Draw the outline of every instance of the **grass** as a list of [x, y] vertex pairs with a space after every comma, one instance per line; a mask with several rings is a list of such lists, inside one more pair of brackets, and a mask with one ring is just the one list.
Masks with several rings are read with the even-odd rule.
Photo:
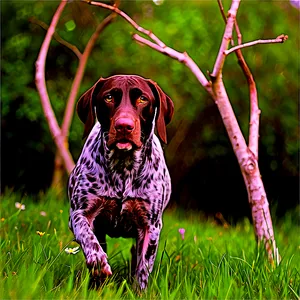
[[[67, 247], [76, 247], [72, 234], [68, 228], [68, 203], [57, 200], [53, 193], [49, 192], [34, 199], [13, 193], [7, 193], [1, 198], [0, 245], [1, 252], [0, 261], [1, 274], [0, 285], [0, 299], [138, 299], [279, 299], [299, 299], [300, 283], [299, 269], [300, 263], [300, 248], [298, 220], [300, 211], [289, 214], [282, 220], [275, 224], [276, 239], [282, 258], [281, 264], [277, 267], [270, 266], [262, 252], [257, 249], [252, 227], [247, 219], [233, 227], [215, 225], [214, 220], [203, 221], [199, 214], [167, 209], [164, 218], [164, 225], [161, 236], [159, 249], [154, 269], [150, 278], [148, 289], [140, 295], [136, 294], [129, 279], [130, 251], [133, 239], [108, 239], [108, 256], [114, 275], [98, 289], [89, 289], [89, 275], [86, 268], [82, 251], [75, 255], [68, 254], [63, 250]], [[15, 208], [16, 201], [25, 204], [25, 211]], [[178, 232], [179, 228], [185, 228], [184, 240]], [[45, 232], [43, 236], [38, 235], [36, 231]]]

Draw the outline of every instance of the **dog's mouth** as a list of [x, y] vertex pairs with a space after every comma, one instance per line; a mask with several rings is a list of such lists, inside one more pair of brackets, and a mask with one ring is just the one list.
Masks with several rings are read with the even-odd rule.
[[134, 145], [133, 146], [132, 142], [125, 140], [120, 140], [122, 141], [117, 141], [115, 145], [117, 149], [127, 151], [133, 150], [132, 149]]
[[140, 141], [135, 141], [123, 138], [122, 139], [118, 139], [113, 141], [109, 139], [107, 144], [110, 149], [114, 149], [113, 148], [117, 149], [121, 151], [129, 151], [136, 150], [142, 147], [142, 142]]

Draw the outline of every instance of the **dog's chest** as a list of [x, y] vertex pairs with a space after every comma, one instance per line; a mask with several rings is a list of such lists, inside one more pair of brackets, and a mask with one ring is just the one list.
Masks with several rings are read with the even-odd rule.
[[[163, 156], [156, 147], [156, 143], [153, 143], [153, 149], [151, 155], [147, 152], [147, 148], [143, 149], [143, 151], [136, 151], [130, 156], [121, 156], [115, 153], [109, 155], [101, 152], [101, 145], [99, 148], [96, 155], [90, 159], [90, 162], [86, 165], [90, 166], [90, 169], [85, 171], [87, 181], [91, 187], [88, 191], [100, 196], [122, 200], [130, 198], [137, 198], [150, 200], [150, 201], [161, 198], [164, 187], [170, 187], [170, 178]], [[91, 177], [88, 173], [94, 173], [94, 175], [91, 183]]]
[[109, 236], [114, 237], [135, 237], [138, 229], [143, 229], [147, 227], [147, 225], [151, 219], [149, 207], [149, 204], [141, 199], [129, 199], [122, 202], [118, 200], [114, 199], [108, 199], [104, 197], [95, 200], [94, 207], [87, 211], [87, 217], [93, 225], [95, 232], [100, 231], [105, 231]]

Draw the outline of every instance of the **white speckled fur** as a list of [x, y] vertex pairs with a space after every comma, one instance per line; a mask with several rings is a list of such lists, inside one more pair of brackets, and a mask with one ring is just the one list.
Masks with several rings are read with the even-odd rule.
[[[97, 195], [87, 194], [89, 201], [97, 197], [106, 197], [116, 199], [125, 204], [127, 198], [134, 198], [143, 199], [150, 202], [149, 210], [155, 213], [152, 220], [149, 220], [149, 226], [147, 230], [139, 229], [140, 233], [137, 243], [137, 266], [136, 275], [139, 285], [142, 289], [146, 287], [149, 274], [152, 270], [156, 254], [160, 231], [162, 226], [162, 214], [169, 200], [171, 192], [171, 183], [170, 176], [165, 161], [162, 148], [159, 140], [155, 134], [151, 135], [144, 146], [140, 149], [135, 151], [132, 158], [128, 164], [134, 162], [131, 170], [125, 169], [121, 172], [116, 167], [119, 162], [114, 159], [114, 150], [109, 151], [105, 143], [105, 138], [101, 131], [101, 125], [96, 123], [87, 140], [75, 168], [70, 177], [69, 186], [69, 196], [72, 201], [76, 202], [77, 207], [70, 209], [70, 228], [72, 229], [77, 240], [81, 245], [86, 256], [87, 261], [94, 273], [97, 265], [100, 260], [101, 270], [106, 276], [111, 274], [110, 266], [108, 264], [105, 253], [96, 238], [92, 242], [98, 244], [99, 251], [89, 250], [96, 248], [88, 245], [83, 241], [89, 240], [87, 236], [92, 235], [93, 225], [93, 221], [101, 209], [101, 206], [97, 209], [88, 222], [83, 218], [84, 212], [80, 209], [81, 201], [84, 189], [79, 184], [83, 182], [87, 182], [86, 177], [88, 173], [95, 178], [95, 183], [100, 187], [96, 189]], [[145, 258], [146, 253], [138, 248], [147, 249], [148, 245], [144, 243], [140, 246], [139, 245], [144, 239], [146, 234], [149, 239], [144, 241], [147, 242], [151, 239], [155, 249], [148, 259]], [[97, 174], [105, 174], [109, 177], [109, 181], [101, 185], [101, 179]], [[76, 227], [75, 216], [80, 214], [81, 225]], [[146, 186], [143, 183], [152, 175], [150, 183]], [[71, 183], [74, 175], [77, 179], [74, 187]], [[150, 149], [151, 155], [145, 156], [144, 152]], [[135, 182], [141, 182], [140, 186], [136, 187]], [[126, 206], [122, 204], [121, 214]], [[102, 165], [99, 165], [98, 161], [106, 162]], [[154, 167], [153, 161], [157, 166], [157, 171]], [[86, 160], [85, 164], [82, 163], [84, 157]], [[101, 153], [101, 146], [105, 150]], [[116, 183], [113, 186], [110, 182]], [[89, 162], [89, 169], [87, 166]]]
[[[132, 269], [139, 287], [145, 289], [155, 260], [162, 223], [162, 214], [169, 201], [171, 192], [171, 182], [160, 141], [154, 133], [155, 125], [159, 124], [157, 128], [159, 136], [166, 142], [165, 126], [171, 119], [173, 112], [173, 103], [154, 82], [135, 76], [126, 76], [114, 76], [109, 79], [101, 79], [88, 91], [81, 98], [83, 102], [79, 115], [85, 124], [89, 115], [86, 109], [92, 102], [94, 90], [99, 83], [108, 82], [120, 83], [119, 88], [127, 105], [131, 105], [128, 97], [130, 88], [137, 88], [140, 83], [150, 96], [147, 118], [146, 126], [141, 128], [142, 109], [132, 108], [135, 112], [139, 111], [141, 115], [136, 118], [138, 124], [135, 128], [139, 135], [139, 141], [133, 143], [134, 147], [127, 151], [112, 146], [111, 141], [112, 133], [116, 131], [116, 123], [110, 123], [109, 132], [103, 131], [98, 120], [91, 130], [93, 122], [86, 133], [90, 132], [76, 165], [70, 176], [68, 184], [68, 193], [71, 205], [69, 225], [77, 241], [81, 246], [93, 278], [105, 277], [112, 274], [107, 258], [105, 236], [117, 237], [121, 236], [136, 238], [136, 252], [132, 252]], [[98, 90], [98, 105], [103, 104], [103, 95]], [[89, 109], [97, 114], [97, 109], [90, 105]], [[151, 97], [151, 87], [156, 90]], [[156, 117], [158, 107], [160, 112]], [[89, 120], [94, 120], [92, 115]], [[98, 115], [99, 119], [104, 115]]]

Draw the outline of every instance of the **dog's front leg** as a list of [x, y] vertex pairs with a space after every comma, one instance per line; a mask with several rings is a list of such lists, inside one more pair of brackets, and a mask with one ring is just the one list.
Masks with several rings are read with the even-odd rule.
[[77, 210], [70, 213], [70, 227], [74, 234], [76, 241], [80, 244], [86, 258], [86, 262], [87, 266], [90, 270], [93, 277], [104, 277], [109, 276], [112, 274], [110, 266], [107, 261], [107, 256], [100, 245], [93, 231], [92, 230], [88, 220], [84, 215], [84, 211], [80, 210]]
[[136, 278], [139, 285], [142, 290], [146, 288], [148, 283], [148, 277], [152, 271], [157, 252], [160, 233], [162, 226], [162, 221], [158, 220], [154, 225], [149, 225], [148, 228], [138, 230], [137, 245], [137, 265], [135, 273]]

